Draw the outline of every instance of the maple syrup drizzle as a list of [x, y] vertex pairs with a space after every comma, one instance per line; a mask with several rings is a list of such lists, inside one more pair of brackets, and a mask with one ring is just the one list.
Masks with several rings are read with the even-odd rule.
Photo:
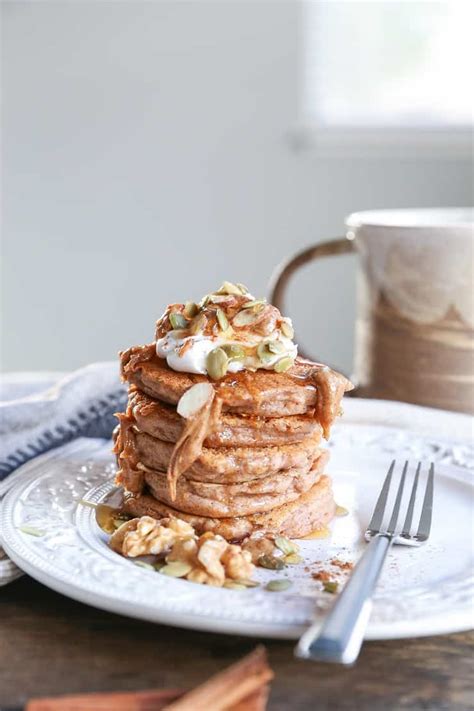
[[330, 529], [326, 526], [322, 528], [317, 529], [302, 537], [300, 540], [305, 540], [320, 539], [329, 538], [331, 533]]

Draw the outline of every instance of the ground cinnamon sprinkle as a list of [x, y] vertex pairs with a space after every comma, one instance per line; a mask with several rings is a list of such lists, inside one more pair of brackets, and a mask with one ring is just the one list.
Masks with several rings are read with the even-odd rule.
[[354, 566], [355, 565], [351, 562], [347, 561], [342, 561], [336, 558], [330, 561], [331, 565], [332, 565], [339, 568], [343, 570], [351, 570]]
[[327, 571], [321, 570], [313, 573], [312, 572], [312, 577], [313, 579], [318, 580], [322, 582], [327, 582], [331, 581], [332, 577], [330, 573]]
[[192, 339], [189, 339], [180, 347], [178, 353], [179, 353], [179, 357], [183, 357], [186, 352], [193, 344]]

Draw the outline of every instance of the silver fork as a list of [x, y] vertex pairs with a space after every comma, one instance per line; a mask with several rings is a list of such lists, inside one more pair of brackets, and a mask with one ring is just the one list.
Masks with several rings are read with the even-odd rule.
[[347, 664], [352, 664], [358, 657], [372, 608], [372, 597], [386, 557], [392, 544], [419, 546], [426, 542], [430, 533], [432, 514], [434, 482], [434, 465], [431, 463], [425, 489], [421, 513], [416, 533], [411, 533], [414, 510], [421, 467], [421, 462], [417, 466], [404, 523], [401, 532], [397, 526], [409, 462], [405, 462], [388, 526], [383, 526], [384, 516], [392, 478], [396, 463], [394, 459], [390, 466], [368, 527], [365, 533], [365, 538], [369, 544], [322, 626], [317, 623], [313, 624], [302, 636], [295, 650], [295, 655], [300, 658]]

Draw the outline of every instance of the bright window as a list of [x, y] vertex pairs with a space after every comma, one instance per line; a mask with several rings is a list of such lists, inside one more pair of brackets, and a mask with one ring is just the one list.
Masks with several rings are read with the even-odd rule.
[[306, 124], [329, 128], [403, 128], [464, 129], [472, 124], [473, 114], [472, 68], [474, 64], [473, 44], [474, 0], [434, 2], [376, 0], [372, 2], [332, 1], [306, 1], [303, 8], [304, 58], [305, 75], [303, 89], [304, 119]]

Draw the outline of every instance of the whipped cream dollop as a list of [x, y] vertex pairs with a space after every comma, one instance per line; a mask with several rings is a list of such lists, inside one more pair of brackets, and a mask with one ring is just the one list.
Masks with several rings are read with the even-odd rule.
[[245, 370], [255, 371], [261, 369], [284, 372], [292, 366], [297, 355], [297, 345], [292, 341], [293, 330], [290, 318], [283, 318], [278, 310], [263, 299], [257, 300], [242, 286], [225, 282], [218, 291], [207, 295], [198, 303], [171, 304], [157, 323], [156, 352], [159, 357], [166, 359], [168, 366], [175, 371], [207, 375], [216, 381], [228, 373], [235, 373]]
[[248, 348], [250, 352], [240, 360], [229, 360], [226, 372], [235, 373], [246, 369], [251, 370], [264, 369], [273, 370], [276, 363], [286, 357], [290, 357], [293, 361], [297, 355], [297, 345], [290, 339], [282, 335], [278, 330], [271, 334], [270, 340], [281, 342], [284, 349], [282, 353], [269, 355], [268, 361], [263, 362], [252, 352], [259, 343], [266, 339], [261, 338], [257, 343], [239, 341], [217, 337], [213, 339], [205, 336], [193, 336], [181, 338], [176, 338], [172, 331], [164, 337], [157, 340], [156, 345], [156, 352], [159, 357], [165, 358], [169, 367], [176, 371], [200, 374], [207, 374], [207, 358], [214, 349], [232, 345], [239, 347]]

